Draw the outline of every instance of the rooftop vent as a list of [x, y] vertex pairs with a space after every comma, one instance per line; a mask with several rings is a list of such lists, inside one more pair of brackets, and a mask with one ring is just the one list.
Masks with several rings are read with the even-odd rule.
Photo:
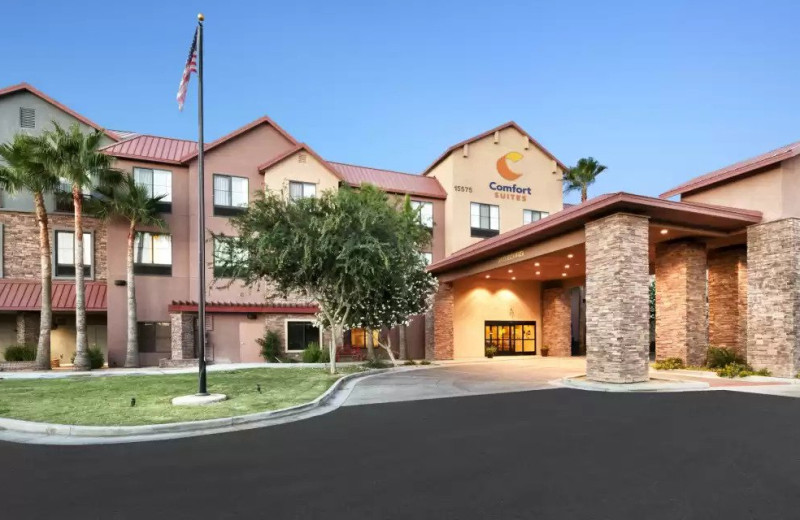
[[32, 108], [20, 107], [20, 128], [35, 128], [35, 109]]

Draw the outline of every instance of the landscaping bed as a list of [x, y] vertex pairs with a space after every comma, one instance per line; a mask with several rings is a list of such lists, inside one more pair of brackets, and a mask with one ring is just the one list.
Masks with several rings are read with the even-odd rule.
[[[197, 374], [99, 377], [82, 376], [57, 379], [0, 380], [0, 417], [59, 424], [107, 426], [158, 424], [229, 417], [290, 407], [311, 401], [326, 391], [333, 383], [344, 375], [360, 371], [361, 367], [341, 368], [339, 374], [331, 375], [326, 368], [299, 368], [288, 370], [262, 368], [208, 373], [208, 392], [227, 394], [228, 400], [215, 404], [195, 407], [175, 406], [171, 404], [171, 398], [194, 393], [197, 387]], [[135, 398], [135, 406], [130, 405]]]

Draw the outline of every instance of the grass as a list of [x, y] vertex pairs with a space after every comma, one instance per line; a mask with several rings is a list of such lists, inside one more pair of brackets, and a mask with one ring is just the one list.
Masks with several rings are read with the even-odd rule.
[[[61, 424], [102, 426], [156, 424], [228, 417], [284, 408], [309, 402], [319, 396], [344, 374], [360, 371], [360, 367], [350, 367], [340, 370], [340, 374], [330, 375], [327, 369], [316, 368], [254, 369], [208, 373], [208, 392], [227, 394], [228, 400], [215, 404], [195, 407], [173, 406], [170, 401], [174, 397], [195, 393], [198, 379], [195, 374], [88, 377], [89, 376], [54, 379], [22, 380], [0, 380], [0, 417]], [[136, 398], [136, 405], [131, 407], [131, 398]]]

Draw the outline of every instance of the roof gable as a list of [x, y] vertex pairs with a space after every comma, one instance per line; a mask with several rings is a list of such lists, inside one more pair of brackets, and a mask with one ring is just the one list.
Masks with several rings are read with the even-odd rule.
[[513, 128], [521, 134], [529, 139], [532, 144], [548, 157], [557, 163], [560, 168], [566, 171], [568, 168], [529, 134], [516, 123], [512, 120], [497, 127], [493, 128], [473, 137], [467, 139], [451, 146], [423, 171], [423, 175], [426, 175], [435, 167], [452, 153], [463, 146], [483, 139], [499, 131], [509, 128]]
[[[297, 145], [298, 143], [290, 134], [283, 129], [267, 116], [263, 116], [210, 143], [205, 144], [204, 150], [206, 154], [215, 148], [244, 134], [262, 125], [267, 125], [272, 127], [292, 144]], [[181, 157], [181, 162], [185, 162], [190, 161], [197, 157], [199, 151], [195, 150]]]
[[48, 96], [31, 85], [23, 82], [0, 90], [0, 97], [10, 94], [24, 91], [36, 96], [73, 117], [84, 124], [104, 133], [108, 137], [114, 141], [119, 141], [120, 137], [113, 132], [102, 127], [63, 104]]
[[335, 177], [340, 180], [344, 180], [338, 172], [326, 161], [322, 158], [305, 143], [297, 143], [295, 146], [283, 153], [258, 166], [258, 171], [263, 174], [270, 168], [292, 157], [303, 150], [310, 155]]

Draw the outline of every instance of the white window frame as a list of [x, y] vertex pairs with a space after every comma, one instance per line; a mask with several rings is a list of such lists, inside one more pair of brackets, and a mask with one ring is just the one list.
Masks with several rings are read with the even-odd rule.
[[[214, 173], [212, 176], [212, 201], [214, 208], [241, 210], [245, 210], [249, 205], [250, 192], [249, 189], [249, 179], [248, 177], [219, 173]], [[233, 205], [233, 179], [244, 180], [246, 184], [245, 195], [246, 199], [244, 205]], [[231, 202], [230, 204], [222, 204], [217, 202], [217, 191], [223, 191], [217, 189], [217, 178], [225, 178], [228, 182], [228, 187], [227, 192], [230, 196]]]
[[[499, 206], [490, 204], [475, 202], [470, 202], [470, 227], [476, 229], [495, 231], [499, 231], [500, 223]], [[480, 206], [485, 206], [489, 208], [489, 227], [485, 227], [481, 226]], [[478, 220], [478, 226], [473, 225], [473, 217], [476, 217], [475, 212], [476, 206], [478, 210], [477, 216]], [[496, 213], [496, 217], [491, 216], [494, 209]]]
[[[428, 228], [432, 228], [434, 223], [433, 212], [433, 202], [416, 200], [411, 200], [410, 203], [412, 208], [415, 210], [419, 209], [419, 220], [421, 225]], [[427, 210], [429, 207], [429, 216]]]
[[[52, 251], [52, 277], [56, 279], [74, 279], [75, 275], [57, 275], [58, 265], [70, 265], [75, 266], [75, 261], [74, 257], [75, 251], [75, 246], [74, 229], [54, 229], [51, 237]], [[87, 248], [90, 262], [90, 272], [88, 276], [84, 275], [85, 279], [94, 280], [96, 274], [95, 259], [96, 261], [95, 248], [96, 238], [94, 230], [86, 230], [83, 232], [84, 238], [84, 256], [87, 255]], [[58, 245], [58, 237], [59, 233], [68, 233], [73, 235], [73, 252], [71, 264], [59, 264]], [[86, 242], [87, 234], [91, 242], [88, 248], [86, 246]], [[84, 259], [84, 267], [86, 267], [85, 257]]]
[[[174, 250], [172, 240], [172, 234], [154, 231], [135, 231], [134, 254], [134, 271], [137, 276], [171, 276], [174, 263]], [[143, 261], [136, 261], [137, 248], [136, 247], [137, 241], [142, 239], [140, 237], [147, 234], [150, 235], [151, 245], [151, 255], [155, 260], [154, 236], [165, 236], [169, 237], [170, 249], [170, 263], [157, 263], [154, 261], [149, 262]], [[165, 268], [169, 265], [169, 274], [165, 273], [152, 273], [136, 272], [136, 266], [153, 266], [154, 270], [157, 268]]]
[[[316, 198], [316, 190], [317, 186], [316, 183], [305, 182], [301, 181], [297, 181], [289, 180], [289, 198], [292, 200], [298, 200], [304, 198]], [[302, 193], [301, 197], [296, 197], [292, 196], [292, 185], [299, 186]], [[311, 187], [312, 194], [307, 194], [307, 189]]]
[[[537, 210], [523, 209], [523, 225], [538, 221], [548, 216], [549, 216], [549, 212]], [[531, 218], [536, 214], [538, 214], [538, 218], [535, 219]], [[528, 217], [531, 216], [530, 220]]]
[[[137, 167], [133, 167], [133, 174], [136, 185], [144, 187], [147, 190], [150, 197], [157, 197], [161, 195], [165, 195], [159, 202], [166, 203], [172, 203], [173, 179], [173, 172], [169, 170], [165, 170], [153, 168]], [[155, 193], [155, 180], [157, 172], [159, 174], [167, 174], [169, 178], [169, 182], [168, 193]], [[149, 171], [151, 175], [151, 180], [149, 185], [141, 181], [138, 177], [139, 174], [144, 172]]]
[[[284, 320], [284, 351], [288, 353], [301, 353], [306, 349], [296, 350], [289, 350], [289, 344], [288, 330], [290, 322], [299, 322], [314, 323], [314, 319], [288, 318]], [[322, 349], [323, 348], [322, 331], [322, 327], [317, 327], [319, 332], [319, 339], [318, 343]]]
[[431, 265], [433, 261], [433, 257], [432, 252], [421, 252], [420, 254], [424, 261], [426, 266]]

